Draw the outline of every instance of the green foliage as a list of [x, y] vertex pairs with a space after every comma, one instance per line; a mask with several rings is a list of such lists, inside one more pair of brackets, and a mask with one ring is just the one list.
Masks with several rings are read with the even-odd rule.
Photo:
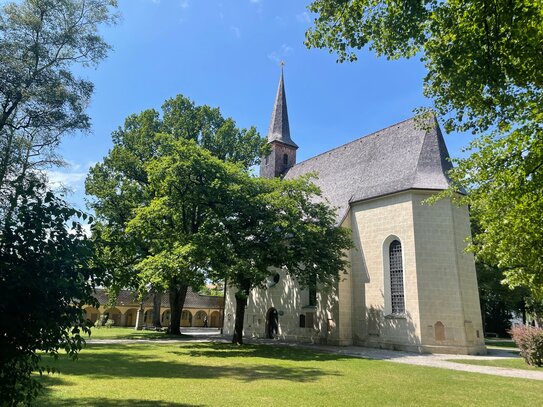
[[536, 302], [543, 303], [543, 247], [540, 243], [543, 239], [543, 198], [543, 59], [540, 52], [543, 39], [543, 2], [534, 0], [448, 0], [444, 1], [428, 0], [316, 0], [309, 5], [310, 10], [319, 14], [312, 29], [306, 33], [306, 44], [310, 47], [327, 48], [338, 53], [339, 61], [357, 59], [354, 50], [368, 46], [378, 54], [391, 58], [409, 57], [420, 55], [428, 71], [424, 81], [424, 94], [433, 100], [433, 108], [444, 120], [446, 130], [470, 131], [478, 136], [467, 149], [471, 154], [468, 158], [456, 160], [457, 167], [450, 174], [453, 184], [449, 194], [454, 196], [454, 191], [464, 190], [468, 194], [457, 199], [460, 204], [468, 204], [480, 227], [471, 248], [480, 260], [504, 270], [508, 285], [527, 287]]
[[95, 305], [96, 301], [92, 294], [98, 271], [91, 266], [92, 250], [81, 225], [76, 219], [85, 219], [86, 215], [67, 206], [65, 202], [56, 197], [37, 180], [33, 179], [23, 186], [19, 186], [18, 196], [12, 200], [10, 209], [0, 224], [0, 312], [3, 317], [0, 324], [0, 404], [15, 405], [19, 402], [28, 403], [36, 396], [39, 386], [30, 376], [33, 370], [50, 370], [41, 363], [41, 351], [58, 358], [61, 349], [74, 359], [84, 343], [82, 334], [89, 332], [82, 309], [83, 304]]
[[512, 328], [510, 332], [513, 339], [519, 348], [520, 350], [520, 354], [524, 359], [528, 365], [535, 366], [543, 366], [543, 329], [539, 327], [525, 326], [517, 326]]
[[100, 221], [92, 232], [98, 244], [98, 256], [107, 266], [107, 285], [114, 290], [129, 287], [140, 290], [150, 283], [152, 290], [173, 290], [178, 293], [170, 298], [172, 313], [171, 326], [178, 325], [176, 319], [183, 304], [182, 293], [188, 285], [200, 286], [204, 280], [206, 261], [203, 251], [206, 240], [200, 229], [210, 211], [211, 200], [220, 198], [229, 182], [221, 177], [228, 177], [232, 171], [247, 172], [266, 150], [265, 142], [254, 129], [238, 129], [231, 118], [223, 118], [219, 109], [196, 105], [186, 97], [180, 95], [163, 103], [161, 116], [156, 110], [149, 110], [128, 117], [123, 126], [112, 134], [114, 146], [102, 162], [92, 168], [86, 182], [86, 192], [95, 197], [90, 203]]
[[87, 130], [90, 125], [89, 116], [84, 112], [93, 90], [93, 83], [75, 76], [70, 70], [75, 65], [93, 66], [105, 57], [109, 47], [97, 33], [98, 25], [115, 22], [115, 16], [110, 15], [110, 8], [116, 4], [115, 0], [25, 0], [20, 2], [3, 4], [0, 10], [0, 188], [6, 180], [25, 172], [30, 168], [40, 168], [47, 164], [58, 164], [62, 162], [55, 150], [64, 134], [78, 130]]
[[55, 152], [63, 136], [76, 130], [87, 130], [91, 124], [85, 110], [92, 92], [92, 83], [75, 76], [70, 70], [75, 66], [93, 66], [105, 57], [109, 47], [97, 33], [98, 25], [115, 22], [115, 17], [109, 13], [115, 0], [24, 0], [16, 3], [3, 3], [0, 9], [0, 292], [0, 311], [3, 316], [0, 325], [0, 405], [30, 404], [40, 388], [30, 374], [34, 371], [51, 371], [41, 363], [42, 352], [57, 357], [61, 348], [74, 359], [84, 343], [82, 333], [88, 331], [80, 305], [96, 303], [91, 294], [97, 273], [91, 263], [92, 248], [84, 235], [80, 221], [87, 221], [87, 215], [73, 209], [46, 187], [42, 170], [48, 166], [61, 164], [63, 159]]
[[241, 344], [245, 307], [248, 295], [253, 288], [264, 288], [269, 277], [274, 274], [273, 268], [282, 270], [291, 276], [303, 287], [316, 283], [322, 286], [329, 286], [338, 280], [347, 263], [344, 254], [352, 245], [349, 230], [335, 226], [335, 211], [323, 201], [320, 190], [310, 181], [310, 176], [294, 180], [254, 178], [241, 174], [224, 201], [213, 209], [218, 216], [208, 220], [204, 226], [205, 232], [210, 243], [209, 250], [213, 250], [209, 259], [212, 268], [231, 285], [237, 287], [234, 342]]
[[477, 261], [476, 266], [477, 276], [484, 328], [485, 333], [493, 333], [497, 334], [501, 337], [508, 337], [508, 331], [511, 327], [511, 321], [515, 314], [518, 316], [526, 311], [525, 298], [529, 296], [528, 291], [520, 287], [512, 289], [502, 283], [504, 276], [502, 271], [493, 267]]

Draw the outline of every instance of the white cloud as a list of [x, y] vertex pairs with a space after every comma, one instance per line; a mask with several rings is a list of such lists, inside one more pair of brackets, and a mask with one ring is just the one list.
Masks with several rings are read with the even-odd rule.
[[296, 15], [297, 20], [302, 23], [309, 23], [311, 19], [310, 20], [310, 16], [308, 12], [305, 11], [301, 13]]
[[241, 37], [241, 31], [239, 27], [234, 26], [230, 26], [230, 29], [238, 39], [239, 38]]
[[97, 163], [90, 161], [88, 163], [82, 164], [74, 162], [68, 162], [68, 166], [66, 168], [50, 170], [45, 171], [49, 185], [55, 189], [67, 189], [76, 193], [84, 191], [84, 182], [90, 168]]
[[189, 0], [181, 0], [180, 3], [181, 8], [185, 9], [189, 7], [189, 5], [190, 7]]
[[67, 172], [55, 170], [48, 170], [46, 172], [48, 180], [50, 186], [54, 188], [68, 188], [74, 191], [78, 191], [82, 185], [84, 181], [87, 174], [86, 172], [81, 172], [75, 171], [71, 172]]
[[259, 3], [263, 0], [250, 0], [250, 3]]
[[267, 55], [269, 59], [278, 63], [293, 52], [293, 48], [286, 44], [282, 44], [279, 50], [273, 51]]

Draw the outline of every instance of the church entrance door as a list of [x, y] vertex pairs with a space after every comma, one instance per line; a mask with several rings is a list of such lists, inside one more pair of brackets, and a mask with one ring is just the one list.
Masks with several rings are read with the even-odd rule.
[[272, 339], [277, 335], [278, 331], [278, 313], [276, 309], [272, 307], [268, 310], [266, 318], [266, 337]]

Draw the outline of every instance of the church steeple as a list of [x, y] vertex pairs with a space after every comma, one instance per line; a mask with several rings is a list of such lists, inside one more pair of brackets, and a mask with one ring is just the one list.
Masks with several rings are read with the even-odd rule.
[[296, 150], [298, 147], [293, 141], [290, 136], [290, 132], [283, 71], [284, 62], [281, 62], [281, 74], [270, 123], [267, 136], [267, 140], [271, 147], [271, 152], [267, 157], [263, 157], [261, 162], [260, 173], [261, 177], [271, 178], [283, 175], [286, 170], [294, 165], [296, 161]]

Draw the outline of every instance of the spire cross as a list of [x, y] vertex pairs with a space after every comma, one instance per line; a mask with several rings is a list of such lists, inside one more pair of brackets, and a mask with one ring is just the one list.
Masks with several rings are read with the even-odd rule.
[[281, 59], [280, 64], [281, 68], [283, 68], [285, 64], [286, 63], [282, 60]]

